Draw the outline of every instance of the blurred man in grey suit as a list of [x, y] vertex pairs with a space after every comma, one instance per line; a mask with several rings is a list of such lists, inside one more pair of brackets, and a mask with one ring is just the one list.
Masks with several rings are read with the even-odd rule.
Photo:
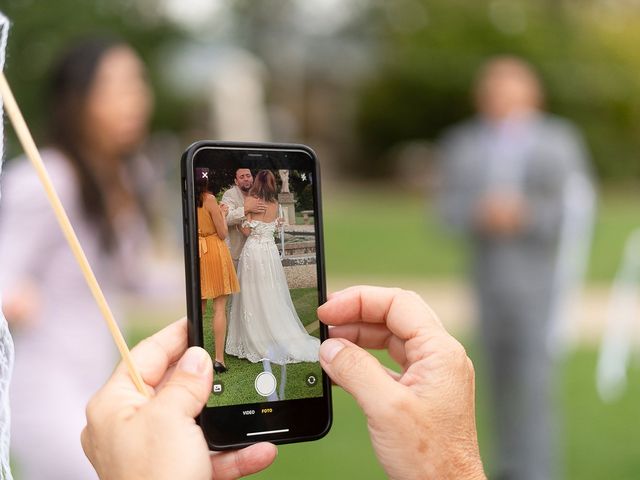
[[442, 168], [443, 180], [440, 203], [443, 214], [448, 223], [467, 237], [471, 245], [473, 262], [472, 277], [477, 295], [482, 339], [487, 359], [498, 452], [496, 479], [533, 480], [549, 480], [558, 476], [558, 459], [555, 428], [558, 422], [553, 410], [553, 365], [548, 339], [556, 289], [554, 283], [558, 262], [558, 250], [567, 210], [565, 206], [567, 187], [578, 176], [590, 186], [586, 152], [580, 136], [574, 127], [566, 121], [540, 112], [542, 93], [538, 79], [529, 65], [517, 58], [501, 57], [489, 61], [481, 70], [476, 83], [475, 98], [478, 116], [451, 129], [442, 141]]

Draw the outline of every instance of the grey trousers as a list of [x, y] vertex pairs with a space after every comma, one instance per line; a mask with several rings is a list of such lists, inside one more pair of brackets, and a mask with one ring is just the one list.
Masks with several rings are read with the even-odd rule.
[[493, 424], [497, 450], [496, 475], [491, 477], [502, 480], [549, 480], [558, 478], [557, 468], [560, 456], [557, 451], [558, 419], [555, 409], [554, 364], [547, 347], [547, 338], [549, 327], [550, 292], [544, 287], [535, 292], [490, 292], [478, 285], [480, 314], [481, 340], [484, 348], [491, 393]]

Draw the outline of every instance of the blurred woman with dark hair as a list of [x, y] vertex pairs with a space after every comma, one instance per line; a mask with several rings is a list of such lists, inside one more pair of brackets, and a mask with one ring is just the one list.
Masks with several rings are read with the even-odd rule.
[[[16, 358], [12, 387], [12, 454], [18, 463], [22, 479], [95, 479], [95, 474], [84, 456], [78, 440], [85, 422], [84, 407], [93, 392], [113, 369], [117, 356], [107, 329], [51, 211], [36, 175], [25, 161], [10, 162], [3, 181], [0, 221], [0, 287], [3, 293], [3, 311], [15, 336]], [[50, 147], [42, 150], [43, 159], [97, 276], [110, 299], [114, 291], [128, 289], [145, 279], [136, 274], [138, 255], [149, 243], [144, 203], [145, 191], [139, 179], [138, 149], [145, 137], [153, 102], [144, 67], [138, 55], [125, 43], [104, 39], [94, 39], [74, 45], [53, 68], [49, 91]]]
[[274, 174], [268, 170], [261, 170], [256, 176], [247, 201], [254, 199], [262, 200], [266, 205], [266, 210], [262, 213], [248, 213], [241, 229], [248, 238], [240, 255], [238, 267], [238, 273], [241, 292], [233, 297], [230, 312], [229, 332], [227, 337], [226, 352], [240, 358], [245, 358], [255, 363], [265, 359], [278, 364], [318, 361], [319, 339], [308, 334], [299, 318], [291, 298], [286, 278], [274, 237], [276, 226], [278, 222], [278, 204], [276, 200], [276, 183]]
[[207, 178], [202, 176], [196, 181], [200, 268], [202, 315], [204, 316], [208, 300], [213, 298], [213, 329], [215, 345], [215, 355], [214, 369], [216, 373], [223, 373], [227, 370], [224, 360], [224, 348], [227, 325], [226, 308], [228, 295], [238, 292], [240, 288], [229, 248], [224, 241], [228, 233], [228, 229], [225, 217], [226, 208], [218, 203], [216, 198], [209, 190], [209, 183]]

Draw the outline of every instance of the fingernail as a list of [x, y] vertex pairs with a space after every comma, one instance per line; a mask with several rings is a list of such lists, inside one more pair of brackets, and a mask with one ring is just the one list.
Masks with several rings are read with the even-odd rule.
[[328, 339], [323, 342], [320, 348], [320, 355], [324, 361], [328, 363], [332, 362], [336, 355], [345, 347], [344, 343], [337, 339]]
[[195, 347], [187, 350], [179, 362], [177, 368], [182, 371], [193, 374], [200, 375], [206, 373], [208, 368], [211, 363], [211, 360], [208, 353], [201, 348]]

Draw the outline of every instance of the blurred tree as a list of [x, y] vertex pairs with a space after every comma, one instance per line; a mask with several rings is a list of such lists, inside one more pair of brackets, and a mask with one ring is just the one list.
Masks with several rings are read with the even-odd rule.
[[[161, 48], [181, 36], [180, 31], [167, 20], [147, 9], [147, 5], [140, 2], [121, 0], [97, 0], [89, 2], [82, 0], [11, 0], [0, 7], [12, 22], [7, 54], [6, 75], [37, 140], [41, 142], [45, 140], [46, 107], [44, 97], [49, 68], [69, 43], [91, 35], [105, 35], [116, 36], [131, 44], [147, 63], [152, 84], [155, 88], [157, 99], [153, 127], [174, 128], [182, 127], [186, 113], [185, 105], [163, 86], [158, 74]], [[8, 154], [9, 158], [21, 151], [14, 137], [9, 136]]]
[[362, 154], [354, 157], [353, 167], [375, 176], [389, 175], [395, 168], [387, 155], [391, 148], [401, 142], [417, 139], [436, 139], [446, 127], [473, 113], [469, 92], [477, 69], [489, 56], [500, 54], [515, 54], [527, 59], [537, 68], [547, 91], [547, 110], [573, 120], [583, 131], [594, 156], [597, 174], [609, 178], [640, 177], [640, 74], [640, 55], [637, 49], [640, 33], [636, 27], [640, 18], [640, 9], [630, 2], [573, 1], [557, 2], [541, 2], [533, 0], [397, 0], [388, 3], [380, 0], [372, 4], [370, 19], [380, 28], [379, 67], [362, 88], [357, 119]]

